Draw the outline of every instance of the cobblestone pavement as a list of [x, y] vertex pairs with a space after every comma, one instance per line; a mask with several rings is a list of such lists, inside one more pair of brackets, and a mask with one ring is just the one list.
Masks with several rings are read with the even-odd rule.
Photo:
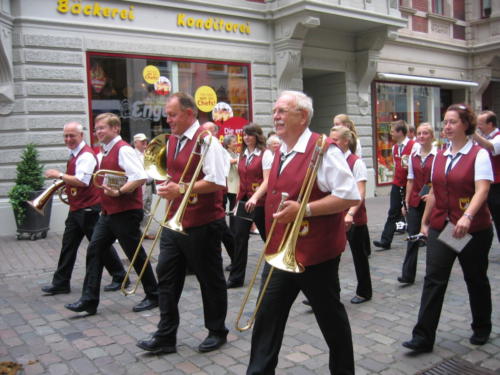
[[[137, 296], [125, 297], [118, 292], [103, 293], [97, 316], [84, 317], [65, 309], [64, 304], [79, 299], [85, 266], [84, 258], [86, 242], [82, 245], [73, 277], [71, 295], [41, 296], [40, 287], [49, 281], [57, 261], [61, 239], [61, 235], [50, 233], [47, 238], [34, 241], [16, 241], [15, 236], [0, 238], [0, 361], [14, 361], [23, 365], [25, 374], [244, 374], [249, 356], [251, 332], [239, 333], [233, 328], [236, 316], [245, 288], [229, 290], [229, 309], [226, 323], [230, 330], [227, 344], [219, 350], [205, 354], [197, 353], [196, 348], [206, 335], [203, 325], [203, 314], [198, 284], [194, 276], [188, 276], [180, 303], [181, 323], [178, 335], [178, 353], [162, 356], [147, 355], [134, 345], [138, 339], [146, 337], [154, 331], [159, 318], [159, 309], [134, 314], [131, 307], [143, 297], [142, 291]], [[467, 295], [461, 271], [456, 261], [450, 281], [440, 322], [434, 352], [416, 356], [401, 347], [401, 342], [409, 338], [417, 316], [423, 280], [425, 253], [421, 250], [416, 284], [404, 288], [397, 281], [404, 255], [404, 237], [400, 235], [395, 237], [391, 251], [373, 252], [370, 261], [374, 293], [372, 301], [359, 305], [349, 304], [357, 283], [349, 250], [343, 254], [340, 270], [342, 297], [348, 312], [352, 328], [357, 374], [414, 374], [444, 359], [458, 356], [477, 365], [500, 373], [500, 247], [496, 238], [491, 252], [489, 273], [493, 300], [493, 332], [489, 343], [480, 347], [469, 344], [471, 318]], [[277, 374], [328, 374], [328, 355], [327, 348], [310, 309], [303, 305], [299, 296], [291, 311], [277, 369]], [[387, 197], [368, 199], [369, 226], [372, 239], [378, 239], [387, 211]], [[251, 236], [248, 280], [263, 245], [258, 236]], [[103, 285], [110, 281], [109, 275], [104, 274]], [[224, 252], [225, 265], [229, 260]]]

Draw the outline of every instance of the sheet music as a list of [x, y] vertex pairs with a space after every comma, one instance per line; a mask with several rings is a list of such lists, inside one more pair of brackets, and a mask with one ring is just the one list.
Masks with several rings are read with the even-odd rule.
[[438, 241], [439, 240], [454, 250], [455, 252], [460, 253], [463, 249], [468, 243], [472, 237], [468, 232], [461, 238], [453, 237], [453, 233], [455, 226], [449, 221], [443, 230], [438, 237]]

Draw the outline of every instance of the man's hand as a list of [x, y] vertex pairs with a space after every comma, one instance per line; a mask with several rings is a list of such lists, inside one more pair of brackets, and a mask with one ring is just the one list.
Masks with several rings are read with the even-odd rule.
[[182, 195], [180, 191], [180, 188], [178, 184], [174, 182], [169, 182], [167, 183], [163, 183], [156, 186], [157, 190], [157, 193], [159, 196], [168, 200], [173, 200]]
[[349, 231], [353, 223], [353, 216], [349, 214], [346, 214], [344, 218], [345, 228], [346, 232]]
[[117, 197], [121, 195], [119, 189], [111, 188], [107, 185], [102, 185], [104, 192], [105, 195], [112, 197]]
[[295, 220], [299, 211], [300, 207], [299, 203], [295, 201], [285, 201], [283, 204], [283, 209], [278, 212], [273, 214], [273, 218], [277, 220], [278, 223], [282, 223], [286, 224], [291, 222]]
[[59, 176], [61, 172], [55, 169], [49, 169], [45, 171], [45, 177], [47, 178], [51, 178], [55, 179], [59, 178]]

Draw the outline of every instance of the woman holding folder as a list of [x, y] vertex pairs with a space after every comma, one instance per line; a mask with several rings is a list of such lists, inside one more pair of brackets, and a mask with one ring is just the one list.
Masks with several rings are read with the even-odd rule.
[[227, 288], [235, 288], [243, 286], [245, 278], [248, 250], [248, 243], [252, 222], [255, 222], [263, 241], [265, 241], [265, 225], [264, 204], [267, 187], [269, 173], [273, 160], [273, 155], [266, 147], [266, 140], [260, 126], [256, 124], [250, 123], [243, 128], [243, 145], [238, 165], [238, 171], [240, 182], [239, 192], [237, 198], [238, 203], [236, 214], [234, 218], [234, 226], [232, 229], [235, 236], [235, 247], [230, 274], [227, 283]]
[[[408, 163], [408, 173], [405, 200], [406, 204], [402, 209], [408, 225], [407, 230], [410, 237], [408, 241], [406, 254], [402, 268], [402, 275], [396, 279], [401, 283], [412, 284], [415, 279], [418, 255], [418, 251], [420, 243], [419, 239], [411, 240], [411, 236], [417, 235], [420, 231], [422, 217], [430, 188], [430, 180], [432, 164], [437, 151], [437, 147], [433, 146], [434, 136], [434, 132], [432, 126], [428, 123], [421, 123], [417, 128], [417, 141], [421, 146], [410, 157]], [[406, 207], [409, 212], [404, 212]]]
[[[491, 330], [491, 314], [492, 308], [490, 284], [487, 276], [488, 256], [492, 241], [493, 234], [490, 214], [486, 202], [490, 184], [493, 179], [492, 167], [487, 151], [474, 144], [470, 136], [474, 133], [476, 125], [476, 116], [468, 105], [454, 104], [447, 108], [443, 122], [444, 132], [451, 144], [446, 150], [439, 151], [434, 160], [431, 176], [432, 187], [426, 205], [422, 220], [421, 232], [428, 237], [427, 249], [426, 272], [417, 323], [413, 330], [413, 338], [401, 345], [416, 352], [429, 352], [433, 350], [434, 343], [444, 298], [453, 263], [458, 257], [468, 289], [472, 318], [471, 326], [473, 333], [469, 340], [472, 345], [483, 345], [488, 341]], [[455, 243], [453, 247], [439, 240], [448, 232]]]

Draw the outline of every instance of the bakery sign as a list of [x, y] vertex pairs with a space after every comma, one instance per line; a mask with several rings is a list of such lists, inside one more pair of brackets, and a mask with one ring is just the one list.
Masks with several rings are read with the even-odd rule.
[[96, 17], [106, 19], [120, 19], [124, 21], [133, 21], [135, 18], [133, 5], [131, 5], [127, 8], [121, 8], [103, 6], [97, 1], [83, 3], [82, 0], [57, 0], [57, 12], [64, 14], [71, 14], [75, 16]]
[[183, 28], [203, 30], [207, 31], [211, 30], [219, 32], [231, 33], [235, 34], [236, 33], [250, 35], [250, 31], [251, 31], [249, 22], [239, 23], [231, 22], [219, 17], [195, 17], [189, 16], [184, 13], [177, 13], [177, 28]]

